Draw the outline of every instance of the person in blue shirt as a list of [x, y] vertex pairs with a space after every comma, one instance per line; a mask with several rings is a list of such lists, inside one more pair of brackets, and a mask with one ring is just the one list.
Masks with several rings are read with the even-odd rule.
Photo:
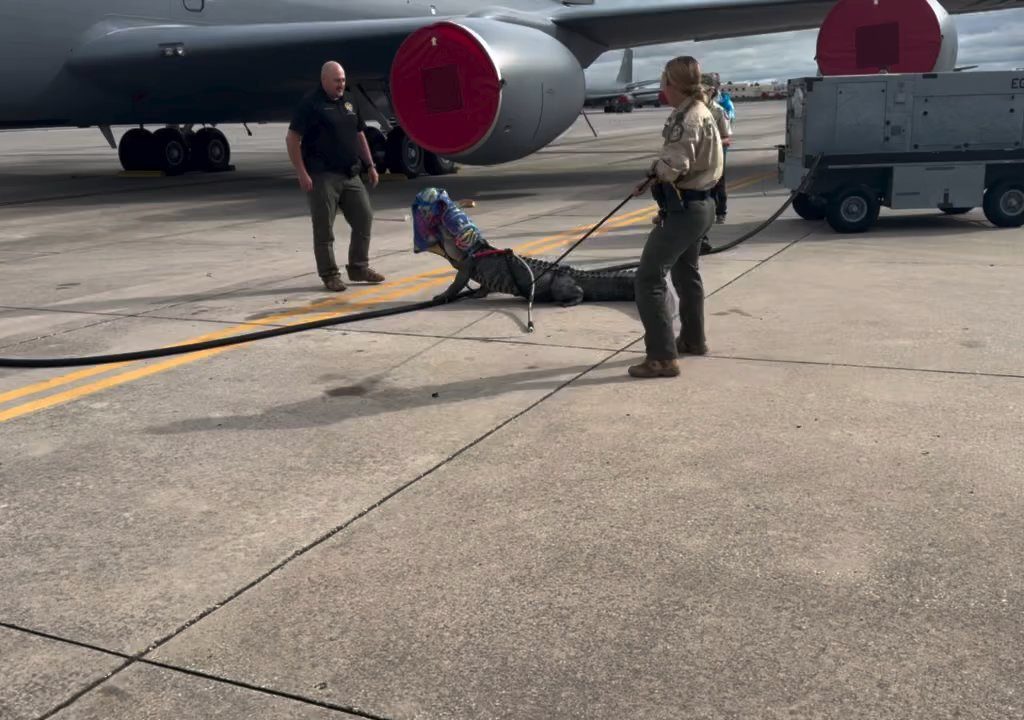
[[[716, 224], [725, 223], [727, 208], [727, 198], [725, 174], [725, 166], [726, 154], [732, 142], [732, 125], [730, 117], [730, 110], [733, 118], [735, 113], [731, 98], [720, 93], [720, 84], [717, 73], [704, 73], [701, 78], [708, 100], [707, 104], [721, 137], [723, 166], [721, 176], [711, 192], [715, 207]], [[708, 254], [712, 249], [709, 239], [705, 235], [700, 242], [700, 255]]]

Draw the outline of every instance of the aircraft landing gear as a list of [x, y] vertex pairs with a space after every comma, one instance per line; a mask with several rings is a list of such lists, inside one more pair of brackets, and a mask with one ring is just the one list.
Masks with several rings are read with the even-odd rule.
[[456, 163], [424, 149], [414, 143], [400, 127], [396, 126], [386, 135], [377, 128], [367, 127], [366, 135], [378, 173], [383, 174], [389, 171], [393, 174], [414, 178], [422, 174], [437, 175], [456, 173]]
[[189, 155], [189, 147], [183, 132], [176, 128], [170, 127], [165, 127], [153, 133], [152, 138], [152, 148], [154, 155], [153, 161], [154, 169], [160, 169], [168, 175], [178, 175], [184, 173], [188, 167]]
[[131, 129], [123, 135], [118, 146], [118, 154], [123, 169], [127, 171], [161, 171], [168, 175], [179, 175], [191, 169], [214, 172], [230, 169], [230, 143], [220, 129], [205, 127], [195, 132], [185, 131], [171, 125], [153, 132], [140, 128]]
[[219, 172], [227, 170], [230, 165], [230, 144], [225, 135], [219, 129], [206, 127], [195, 132], [190, 141], [192, 163], [195, 168], [209, 172]]
[[148, 169], [152, 165], [151, 158], [153, 154], [152, 149], [154, 145], [152, 132], [137, 127], [128, 131], [122, 136], [118, 148], [118, 155], [123, 168], [127, 171], [132, 171]]

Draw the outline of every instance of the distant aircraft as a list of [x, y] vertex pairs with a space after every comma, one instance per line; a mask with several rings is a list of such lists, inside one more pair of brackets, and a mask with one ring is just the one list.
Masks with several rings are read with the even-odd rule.
[[[527, 156], [563, 133], [577, 119], [585, 99], [584, 69], [608, 50], [678, 41], [733, 37], [819, 27], [839, 0], [506, 0], [488, 6], [479, 0], [0, 0], [0, 128], [98, 127], [113, 148], [113, 126], [137, 126], [122, 135], [117, 151], [125, 169], [160, 169], [173, 174], [192, 166], [213, 171], [229, 166], [229, 142], [215, 124], [287, 121], [301, 95], [316, 84], [323, 61], [334, 58], [344, 65], [354, 97], [382, 129], [371, 137], [375, 152], [391, 170], [408, 174], [447, 172], [453, 161], [479, 165], [498, 164]], [[1024, 5], [1024, 0], [945, 0], [949, 12], [978, 12]]]
[[648, 105], [659, 107], [663, 101], [661, 94], [661, 86], [660, 79], [649, 81], [643, 81], [636, 83], [630, 88], [629, 92], [633, 99], [635, 107], [642, 107]]
[[[602, 106], [605, 112], [629, 112], [643, 104], [658, 104], [658, 96], [660, 92], [660, 78], [641, 81], [633, 81], [633, 67], [634, 53], [633, 48], [625, 48], [615, 84], [587, 86], [585, 96], [585, 106]], [[653, 85], [653, 91], [648, 87]]]

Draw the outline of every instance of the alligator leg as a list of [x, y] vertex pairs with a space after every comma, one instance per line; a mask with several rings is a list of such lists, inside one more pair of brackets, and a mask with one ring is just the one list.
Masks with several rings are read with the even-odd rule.
[[550, 290], [552, 299], [556, 302], [561, 302], [563, 307], [568, 307], [580, 304], [584, 299], [584, 294], [583, 290], [570, 275], [557, 275], [552, 281]]

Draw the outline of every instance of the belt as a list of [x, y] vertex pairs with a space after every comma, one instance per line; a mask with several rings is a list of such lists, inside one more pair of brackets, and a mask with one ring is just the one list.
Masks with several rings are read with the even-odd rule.
[[711, 191], [707, 190], [680, 189], [680, 193], [682, 200], [687, 201], [708, 199], [711, 195]]

